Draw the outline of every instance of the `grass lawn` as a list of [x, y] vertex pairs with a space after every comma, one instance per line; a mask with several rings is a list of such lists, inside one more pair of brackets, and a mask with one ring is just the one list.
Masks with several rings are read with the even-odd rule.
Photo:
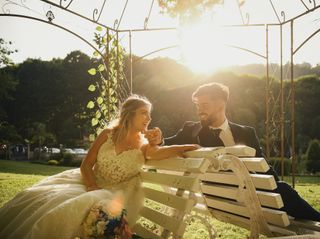
[[[25, 162], [0, 160], [0, 207], [6, 202], [12, 198], [19, 192], [46, 177], [63, 171], [71, 168], [70, 167], [50, 166]], [[320, 177], [296, 177], [296, 189], [304, 199], [310, 203], [315, 208], [320, 211]], [[218, 234], [218, 238], [232, 239], [245, 238], [249, 235], [248, 231], [244, 229], [212, 219], [211, 223], [215, 228]], [[205, 239], [209, 237], [205, 227], [196, 219], [192, 219], [191, 223], [188, 226], [185, 233], [184, 238], [191, 239]], [[292, 178], [286, 177], [285, 180], [290, 183]], [[265, 238], [262, 235], [261, 238]]]
[[12, 198], [19, 192], [28, 187], [38, 182], [42, 179], [48, 176], [61, 172], [65, 170], [70, 169], [69, 167], [49, 166], [40, 164], [37, 164], [26, 162], [10, 161], [4, 160], [0, 160], [0, 207], [6, 202]]

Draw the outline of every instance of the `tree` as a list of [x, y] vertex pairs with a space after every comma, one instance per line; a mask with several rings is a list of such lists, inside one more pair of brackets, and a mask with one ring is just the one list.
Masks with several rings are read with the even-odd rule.
[[10, 73], [14, 66], [14, 65], [9, 56], [13, 53], [18, 51], [9, 49], [7, 45], [11, 45], [13, 43], [11, 42], [8, 43], [3, 40], [5, 39], [0, 38], [0, 97], [0, 103], [1, 101], [0, 110], [0, 133], [1, 137], [0, 140], [0, 144], [5, 144], [21, 142], [22, 141], [21, 137], [17, 132], [15, 126], [9, 123], [8, 120], [7, 110], [6, 110], [5, 106], [8, 101], [13, 100], [12, 94], [15, 90], [18, 81], [14, 79]]
[[55, 137], [52, 133], [48, 132], [47, 133], [46, 125], [42, 123], [38, 122], [34, 122], [31, 128], [29, 128], [31, 143], [37, 144], [39, 148], [46, 143], [47, 144], [51, 145], [56, 142], [56, 138]]
[[9, 49], [7, 45], [11, 45], [12, 43], [11, 41], [7, 42], [4, 39], [0, 38], [0, 68], [4, 67], [5, 66], [9, 66], [14, 65], [11, 59], [10, 60], [10, 55], [16, 52], [17, 52], [17, 50], [13, 50]]
[[192, 0], [158, 0], [160, 8], [162, 9], [162, 12], [167, 13], [171, 16], [174, 17], [178, 17], [182, 20], [184, 21], [193, 19], [199, 17], [202, 13], [211, 8], [216, 4], [220, 4], [224, 1], [222, 0], [196, 0], [198, 1]]
[[309, 146], [307, 152], [307, 170], [312, 173], [320, 172], [320, 144], [318, 140], [312, 140], [311, 142], [310, 140]]

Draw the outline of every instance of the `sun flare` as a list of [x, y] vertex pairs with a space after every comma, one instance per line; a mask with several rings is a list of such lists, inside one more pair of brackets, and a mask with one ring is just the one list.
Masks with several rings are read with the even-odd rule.
[[220, 28], [214, 27], [208, 22], [202, 21], [195, 24], [183, 27], [181, 30], [180, 39], [181, 40], [180, 44], [182, 57], [182, 62], [186, 65], [193, 71], [197, 73], [211, 73], [216, 70], [220, 68], [228, 65], [228, 60], [226, 56], [226, 52], [225, 42]]
[[[221, 22], [226, 22], [221, 18], [213, 20], [211, 17], [204, 17], [196, 23], [190, 24], [186, 24], [179, 29], [179, 33], [181, 56], [181, 62], [196, 73], [202, 73], [209, 74], [222, 68], [233, 65], [240, 65], [245, 63], [251, 56], [231, 47], [227, 45], [244, 46], [249, 48], [257, 46], [257, 41], [244, 32], [235, 31], [234, 29], [221, 26]], [[262, 44], [265, 41], [261, 40]]]

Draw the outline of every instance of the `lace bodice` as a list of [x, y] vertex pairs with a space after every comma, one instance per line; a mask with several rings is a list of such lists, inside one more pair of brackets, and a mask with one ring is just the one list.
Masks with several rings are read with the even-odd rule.
[[122, 152], [121, 154], [117, 155], [115, 151], [115, 146], [110, 136], [107, 141], [100, 146], [97, 157], [97, 161], [95, 165], [94, 170], [97, 182], [99, 187], [107, 188], [129, 180], [140, 173], [141, 168], [144, 162], [144, 157], [140, 149], [136, 149]]

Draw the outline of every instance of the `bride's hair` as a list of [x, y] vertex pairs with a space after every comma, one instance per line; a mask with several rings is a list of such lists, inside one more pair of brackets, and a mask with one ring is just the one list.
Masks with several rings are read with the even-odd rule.
[[128, 97], [122, 104], [120, 108], [119, 115], [118, 119], [117, 119], [115, 124], [112, 128], [113, 134], [113, 140], [116, 144], [117, 143], [124, 139], [126, 136], [128, 132], [130, 126], [130, 122], [131, 122], [134, 116], [137, 109], [143, 106], [147, 106], [152, 107], [152, 105], [149, 100], [145, 97], [138, 95], [135, 94]]

